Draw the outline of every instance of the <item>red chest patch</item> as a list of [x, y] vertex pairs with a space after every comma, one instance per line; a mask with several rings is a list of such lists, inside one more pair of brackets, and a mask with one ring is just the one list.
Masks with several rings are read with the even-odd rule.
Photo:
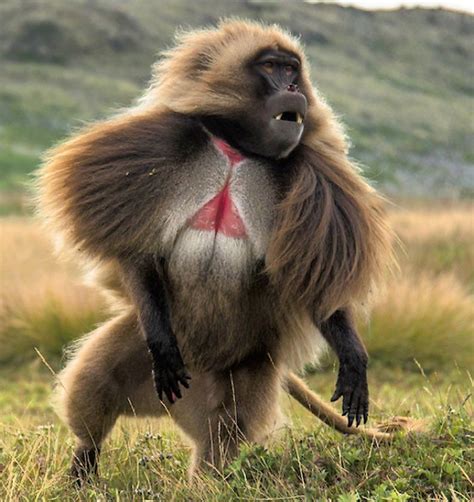
[[239, 152], [230, 146], [228, 143], [221, 139], [213, 136], [212, 140], [214, 144], [228, 159], [232, 167], [237, 164], [245, 160], [245, 157]]
[[[221, 191], [206, 203], [190, 220], [190, 227], [201, 230], [211, 231], [216, 233], [220, 232], [229, 237], [238, 238], [247, 238], [245, 226], [232, 199], [229, 185], [230, 175]], [[246, 158], [242, 155], [223, 140], [213, 137], [213, 144], [226, 156], [230, 163], [231, 169], [235, 168]]]

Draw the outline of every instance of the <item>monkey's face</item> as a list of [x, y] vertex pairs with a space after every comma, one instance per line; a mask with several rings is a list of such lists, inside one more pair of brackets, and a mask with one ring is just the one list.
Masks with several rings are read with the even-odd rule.
[[296, 55], [280, 50], [265, 50], [245, 66], [247, 88], [242, 93], [245, 98], [245, 106], [227, 116], [202, 116], [203, 123], [214, 133], [221, 136], [241, 151], [266, 157], [278, 159], [288, 156], [300, 142], [304, 129], [304, 123], [308, 105], [306, 97], [299, 87], [300, 61]]
[[298, 87], [299, 80], [300, 62], [295, 55], [282, 51], [268, 50], [260, 54], [255, 61], [250, 64], [248, 70], [256, 90], [255, 97], [255, 104], [242, 119], [244, 128], [248, 134], [243, 137], [244, 147], [265, 157], [278, 158], [286, 157], [299, 143], [304, 129], [304, 121], [307, 110], [307, 99]]
[[141, 106], [161, 107], [199, 119], [211, 133], [222, 138], [244, 154], [276, 159], [287, 157], [300, 143], [305, 141], [319, 129], [320, 112], [324, 107], [311, 83], [307, 62], [298, 41], [277, 27], [234, 20], [223, 22], [215, 29], [208, 29], [179, 34], [176, 47], [166, 52], [155, 68], [156, 78], [142, 100]]

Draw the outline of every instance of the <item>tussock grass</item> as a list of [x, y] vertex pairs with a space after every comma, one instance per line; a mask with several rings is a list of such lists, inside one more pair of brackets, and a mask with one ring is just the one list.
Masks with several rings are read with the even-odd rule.
[[[410, 210], [392, 210], [391, 219], [403, 245], [399, 254], [401, 269], [398, 275], [390, 279], [386, 292], [376, 301], [369, 324], [361, 326], [373, 362], [415, 368], [415, 358], [426, 370], [457, 365], [468, 368], [473, 366], [474, 291], [474, 205], [465, 203], [440, 207], [420, 206]], [[27, 218], [11, 217], [0, 221], [2, 259], [0, 266], [2, 289], [0, 308], [0, 362], [34, 357], [34, 346], [56, 362], [65, 344], [92, 329], [105, 315], [103, 302], [97, 292], [82, 285], [80, 269], [72, 264], [61, 263], [53, 257], [51, 245], [36, 221]]]
[[35, 220], [21, 218], [4, 218], [0, 224], [1, 241], [0, 246], [1, 257], [0, 266], [1, 289], [0, 306], [0, 363], [33, 359], [35, 346], [44, 354], [57, 360], [61, 354], [63, 347], [72, 340], [92, 329], [104, 316], [101, 299], [96, 292], [87, 288], [80, 283], [80, 272], [74, 266], [60, 262], [53, 256], [51, 244]]
[[[62, 350], [68, 343], [91, 330], [103, 317], [96, 305], [82, 288], [75, 288], [66, 282], [53, 279], [46, 289], [35, 289], [35, 294], [17, 295], [4, 305], [0, 314], [0, 343], [2, 347], [0, 351], [0, 363], [33, 359], [34, 355], [34, 347], [58, 360], [62, 354]], [[59, 285], [63, 289], [56, 289]]]
[[391, 222], [400, 240], [399, 254], [400, 270], [389, 282], [386, 290], [376, 302], [367, 325], [360, 324], [373, 362], [415, 368], [415, 359], [426, 371], [457, 364], [465, 368], [474, 368], [474, 207], [471, 203], [446, 203], [441, 204], [416, 204], [409, 209], [397, 208], [390, 213]]
[[406, 245], [421, 242], [429, 242], [436, 238], [441, 238], [465, 242], [474, 240], [474, 206], [473, 202], [445, 201], [439, 201], [429, 204], [425, 202], [421, 203], [411, 201], [402, 206], [393, 206], [390, 215], [391, 222], [399, 236]]
[[[202, 475], [190, 483], [187, 479], [186, 470], [189, 464], [189, 446], [168, 421], [121, 419], [103, 448], [100, 478], [79, 492], [72, 488], [67, 474], [73, 443], [63, 426], [59, 425], [44, 397], [37, 399], [41, 392], [47, 395], [50, 380], [44, 371], [26, 366], [35, 383], [27, 382], [14, 371], [0, 379], [6, 419], [0, 426], [0, 498], [5, 501], [28, 500], [155, 500], [178, 501], [277, 500], [329, 500], [348, 501], [371, 500], [451, 500], [468, 501], [472, 488], [469, 477], [474, 459], [469, 443], [472, 438], [471, 426], [472, 404], [466, 397], [471, 390], [467, 373], [452, 372], [446, 381], [435, 375], [431, 377], [414, 374], [393, 384], [383, 386], [376, 383], [397, 376], [392, 373], [380, 372], [371, 375], [372, 405], [376, 421], [381, 418], [378, 408], [383, 407], [383, 416], [409, 411], [412, 415], [432, 418], [432, 425], [428, 435], [396, 438], [389, 444], [379, 445], [361, 437], [344, 437], [322, 425], [287, 397], [284, 404], [293, 419], [293, 426], [282, 430], [279, 436], [265, 447], [247, 445], [223, 475]], [[318, 390], [325, 395], [329, 393], [334, 381], [333, 375], [318, 377]]]
[[391, 212], [391, 221], [402, 243], [399, 255], [402, 270], [406, 276], [408, 272], [403, 269], [410, 267], [412, 273], [419, 271], [425, 271], [435, 274], [447, 272], [453, 272], [461, 283], [467, 286], [474, 293], [474, 204], [470, 202], [461, 203], [457, 202], [442, 201], [435, 204], [409, 204], [408, 209], [399, 207]]
[[374, 308], [367, 326], [363, 328], [364, 336], [371, 357], [374, 362], [409, 368], [414, 368], [415, 360], [426, 370], [430, 370], [457, 365], [466, 368], [474, 368], [474, 299], [452, 274], [435, 275], [405, 270], [403, 276], [397, 278], [384, 294], [383, 298]]

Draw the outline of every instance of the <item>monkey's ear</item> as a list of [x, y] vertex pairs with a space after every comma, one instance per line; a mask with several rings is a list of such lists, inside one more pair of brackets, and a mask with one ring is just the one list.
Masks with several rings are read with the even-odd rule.
[[312, 147], [302, 145], [295, 156], [291, 168], [293, 175], [287, 192], [278, 208], [276, 225], [270, 241], [267, 257], [267, 271], [285, 302], [302, 305], [320, 320], [326, 319], [333, 312], [342, 306], [365, 300], [369, 292], [382, 276], [387, 264], [392, 258], [391, 246], [392, 236], [384, 214], [382, 200], [360, 175], [358, 170], [349, 160], [341, 148], [321, 143]]
[[169, 176], [170, 165], [178, 165], [180, 155], [185, 155], [187, 149], [182, 146], [192, 144], [191, 137], [196, 141], [195, 132], [183, 125], [175, 115], [168, 112], [149, 112], [140, 114], [120, 116], [108, 121], [91, 126], [50, 152], [39, 174], [39, 208], [50, 225], [61, 234], [65, 242], [94, 256], [115, 256], [145, 250], [153, 243], [156, 247], [157, 237], [156, 214], [161, 210], [165, 181]]

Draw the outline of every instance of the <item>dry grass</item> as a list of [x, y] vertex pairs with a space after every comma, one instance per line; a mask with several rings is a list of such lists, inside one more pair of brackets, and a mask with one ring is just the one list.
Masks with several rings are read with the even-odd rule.
[[[468, 446], [472, 433], [472, 380], [466, 368], [473, 367], [472, 332], [474, 321], [472, 286], [473, 231], [471, 206], [439, 208], [418, 207], [412, 210], [393, 210], [391, 217], [407, 252], [400, 256], [401, 270], [376, 305], [365, 334], [373, 364], [370, 373], [372, 420], [379, 422], [399, 414], [432, 420], [429, 434], [411, 438], [399, 437], [382, 448], [360, 438], [345, 438], [322, 426], [287, 397], [285, 405], [295, 424], [269, 451], [258, 446], [245, 448], [223, 477], [204, 477], [191, 484], [185, 480], [190, 450], [167, 422], [120, 420], [104, 450], [102, 466], [103, 479], [78, 493], [72, 490], [66, 475], [72, 448], [72, 438], [55, 417], [50, 405], [51, 375], [41, 369], [39, 360], [17, 366], [5, 363], [0, 374], [0, 500], [322, 500], [354, 501], [361, 500], [471, 500], [473, 484], [469, 477], [474, 459]], [[1, 257], [0, 363], [34, 358], [36, 346], [54, 367], [58, 367], [62, 345], [90, 329], [104, 314], [99, 296], [80, 284], [80, 270], [73, 264], [60, 263], [52, 255], [51, 245], [36, 222], [26, 218], [0, 219]], [[311, 376], [310, 383], [322, 396], [330, 396], [337, 375], [330, 371]], [[417, 369], [413, 359], [432, 372], [423, 375], [405, 368]]]
[[391, 222], [400, 238], [406, 243], [421, 242], [428, 242], [435, 238], [441, 238], [474, 242], [474, 204], [469, 202], [461, 202], [439, 201], [431, 204], [418, 204], [410, 203], [406, 206], [394, 205], [390, 215]]
[[406, 274], [405, 268], [412, 270], [411, 274], [423, 271], [433, 274], [438, 274], [444, 272], [453, 272], [461, 283], [468, 287], [470, 291], [474, 292], [474, 204], [469, 202], [461, 203], [455, 203], [447, 201], [421, 205], [417, 204], [408, 208], [398, 207], [391, 212], [391, 221], [402, 243], [402, 248], [399, 253], [402, 270]]
[[[393, 364], [414, 365], [415, 358], [427, 369], [458, 363], [462, 368], [474, 365], [472, 348], [474, 319], [474, 306], [472, 294], [474, 283], [474, 242], [473, 205], [468, 203], [444, 206], [421, 206], [410, 209], [395, 208], [391, 213], [392, 222], [400, 238], [403, 247], [400, 251], [401, 272], [390, 283], [384, 296], [378, 299], [368, 326], [363, 328], [372, 360]], [[96, 292], [81, 285], [81, 273], [77, 266], [60, 262], [52, 253], [52, 248], [39, 223], [31, 219], [15, 217], [1, 219], [1, 256], [0, 273], [2, 284], [0, 311], [0, 361], [31, 358], [35, 355], [34, 346], [56, 361], [65, 344], [89, 330], [104, 317], [102, 300]]]
[[387, 290], [383, 298], [378, 302], [373, 311], [364, 335], [372, 360], [395, 366], [401, 366], [414, 369], [416, 364], [420, 364], [425, 370], [434, 370], [442, 367], [459, 365], [464, 368], [474, 368], [473, 332], [474, 326], [474, 309], [473, 298], [454, 275], [446, 273], [438, 276], [421, 272], [409, 272], [402, 275]]
[[0, 225], [1, 242], [0, 247], [0, 271], [1, 285], [0, 308], [0, 362], [35, 357], [34, 347], [38, 347], [47, 354], [57, 356], [61, 354], [62, 347], [71, 340], [86, 332], [103, 317], [102, 303], [98, 294], [82, 285], [80, 281], [80, 270], [72, 264], [63, 263], [54, 257], [52, 246], [37, 222], [31, 219], [14, 217], [2, 219]]

